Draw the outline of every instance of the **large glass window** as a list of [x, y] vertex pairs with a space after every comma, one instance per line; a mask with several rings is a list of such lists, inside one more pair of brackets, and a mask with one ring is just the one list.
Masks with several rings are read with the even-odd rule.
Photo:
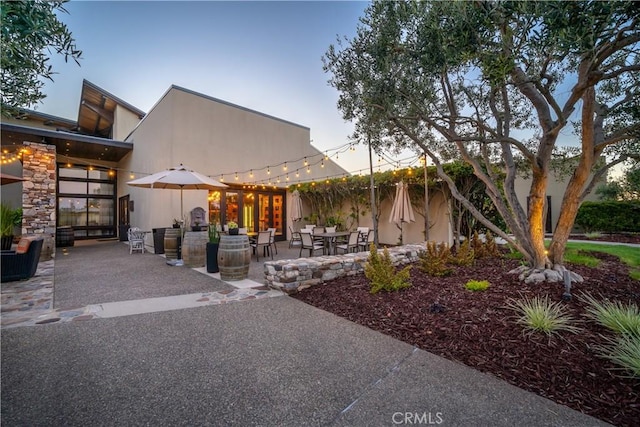
[[254, 218], [254, 211], [255, 213], [254, 200], [255, 194], [252, 192], [243, 192], [243, 206], [242, 210], [243, 212], [243, 223], [244, 227], [246, 227], [248, 232], [253, 232], [258, 231], [255, 229]]
[[209, 203], [209, 224], [216, 224], [221, 225], [222, 218], [221, 217], [221, 191], [210, 191], [208, 199]]
[[238, 192], [232, 192], [226, 191], [226, 200], [225, 206], [226, 204], [225, 219], [225, 224], [231, 221], [238, 223], [240, 227], [242, 225], [239, 220], [238, 203]]
[[249, 188], [238, 189], [209, 192], [209, 223], [216, 223], [225, 224], [231, 221], [235, 221], [242, 227], [247, 228], [248, 233], [254, 233], [271, 228], [276, 228], [276, 236], [284, 240], [286, 226], [285, 217], [285, 190], [265, 191], [259, 191]]
[[116, 236], [116, 195], [115, 174], [106, 169], [92, 168], [81, 166], [67, 167], [63, 165], [58, 165], [58, 209], [57, 220], [58, 226], [73, 226], [75, 238], [84, 238], [111, 237]]

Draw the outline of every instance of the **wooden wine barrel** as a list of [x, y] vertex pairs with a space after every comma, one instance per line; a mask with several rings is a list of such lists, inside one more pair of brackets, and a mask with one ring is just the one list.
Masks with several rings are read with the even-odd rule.
[[193, 268], [204, 267], [206, 259], [206, 244], [208, 241], [208, 233], [205, 231], [186, 231], [184, 237], [182, 248], [182, 258], [185, 266]]
[[179, 259], [180, 254], [181, 236], [181, 228], [168, 228], [165, 230], [164, 241], [164, 247], [165, 255], [166, 259]]
[[218, 252], [218, 265], [222, 281], [234, 281], [246, 279], [248, 276], [249, 268], [251, 260], [251, 256], [249, 240], [247, 235], [221, 235]]
[[56, 247], [65, 247], [74, 246], [75, 239], [74, 238], [74, 232], [72, 226], [63, 226], [57, 227], [56, 240]]

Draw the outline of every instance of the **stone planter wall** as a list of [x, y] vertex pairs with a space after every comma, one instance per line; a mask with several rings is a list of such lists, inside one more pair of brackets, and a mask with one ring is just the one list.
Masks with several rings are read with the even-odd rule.
[[[365, 264], [370, 252], [360, 252], [341, 255], [271, 261], [264, 262], [265, 285], [280, 290], [288, 294], [292, 294], [308, 287], [321, 284], [336, 278], [363, 273]], [[425, 251], [425, 244], [413, 244], [389, 248], [388, 250], [394, 265], [399, 265], [417, 261], [419, 259], [418, 254]], [[379, 254], [384, 250], [379, 249]]]

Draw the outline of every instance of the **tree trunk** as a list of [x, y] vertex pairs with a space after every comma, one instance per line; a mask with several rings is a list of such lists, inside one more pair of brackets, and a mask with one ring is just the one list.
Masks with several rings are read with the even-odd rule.
[[582, 124], [582, 148], [579, 162], [569, 182], [563, 198], [559, 217], [549, 250], [549, 256], [553, 264], [562, 265], [567, 242], [579, 208], [582, 197], [584, 186], [595, 162], [596, 154], [594, 150], [595, 144], [595, 137], [594, 120], [596, 103], [595, 98], [595, 89], [591, 86], [583, 93]]
[[531, 268], [541, 269], [549, 267], [549, 261], [546, 254], [546, 249], [544, 245], [544, 213], [547, 183], [547, 175], [546, 168], [535, 168], [533, 172], [533, 178], [529, 196], [529, 212], [528, 216], [529, 228], [529, 234], [532, 252]]

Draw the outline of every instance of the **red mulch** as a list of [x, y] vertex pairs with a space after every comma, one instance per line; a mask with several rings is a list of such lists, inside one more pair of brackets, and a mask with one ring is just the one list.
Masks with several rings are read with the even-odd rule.
[[[295, 298], [448, 359], [456, 360], [481, 371], [491, 373], [517, 386], [615, 425], [625, 426], [638, 425], [640, 418], [640, 380], [620, 376], [625, 374], [609, 361], [598, 356], [594, 348], [605, 343], [604, 337], [611, 337], [612, 333], [585, 317], [585, 305], [576, 297], [583, 291], [624, 302], [640, 302], [640, 283], [628, 277], [628, 268], [615, 257], [597, 254], [603, 261], [600, 267], [568, 266], [585, 278], [585, 283], [572, 285], [573, 299], [565, 305], [583, 330], [577, 334], [562, 332], [549, 338], [543, 334], [528, 334], [514, 320], [514, 311], [505, 307], [508, 299], [548, 295], [554, 301], [560, 301], [565, 286], [558, 284], [526, 285], [519, 283], [517, 276], [506, 273], [519, 265], [518, 261], [496, 258], [477, 260], [473, 267], [457, 267], [453, 276], [442, 278], [428, 277], [415, 265], [411, 274], [412, 287], [397, 292], [370, 294], [368, 281], [363, 275], [339, 279], [300, 291]], [[491, 286], [486, 292], [466, 291], [464, 284], [470, 280], [490, 280]]]

